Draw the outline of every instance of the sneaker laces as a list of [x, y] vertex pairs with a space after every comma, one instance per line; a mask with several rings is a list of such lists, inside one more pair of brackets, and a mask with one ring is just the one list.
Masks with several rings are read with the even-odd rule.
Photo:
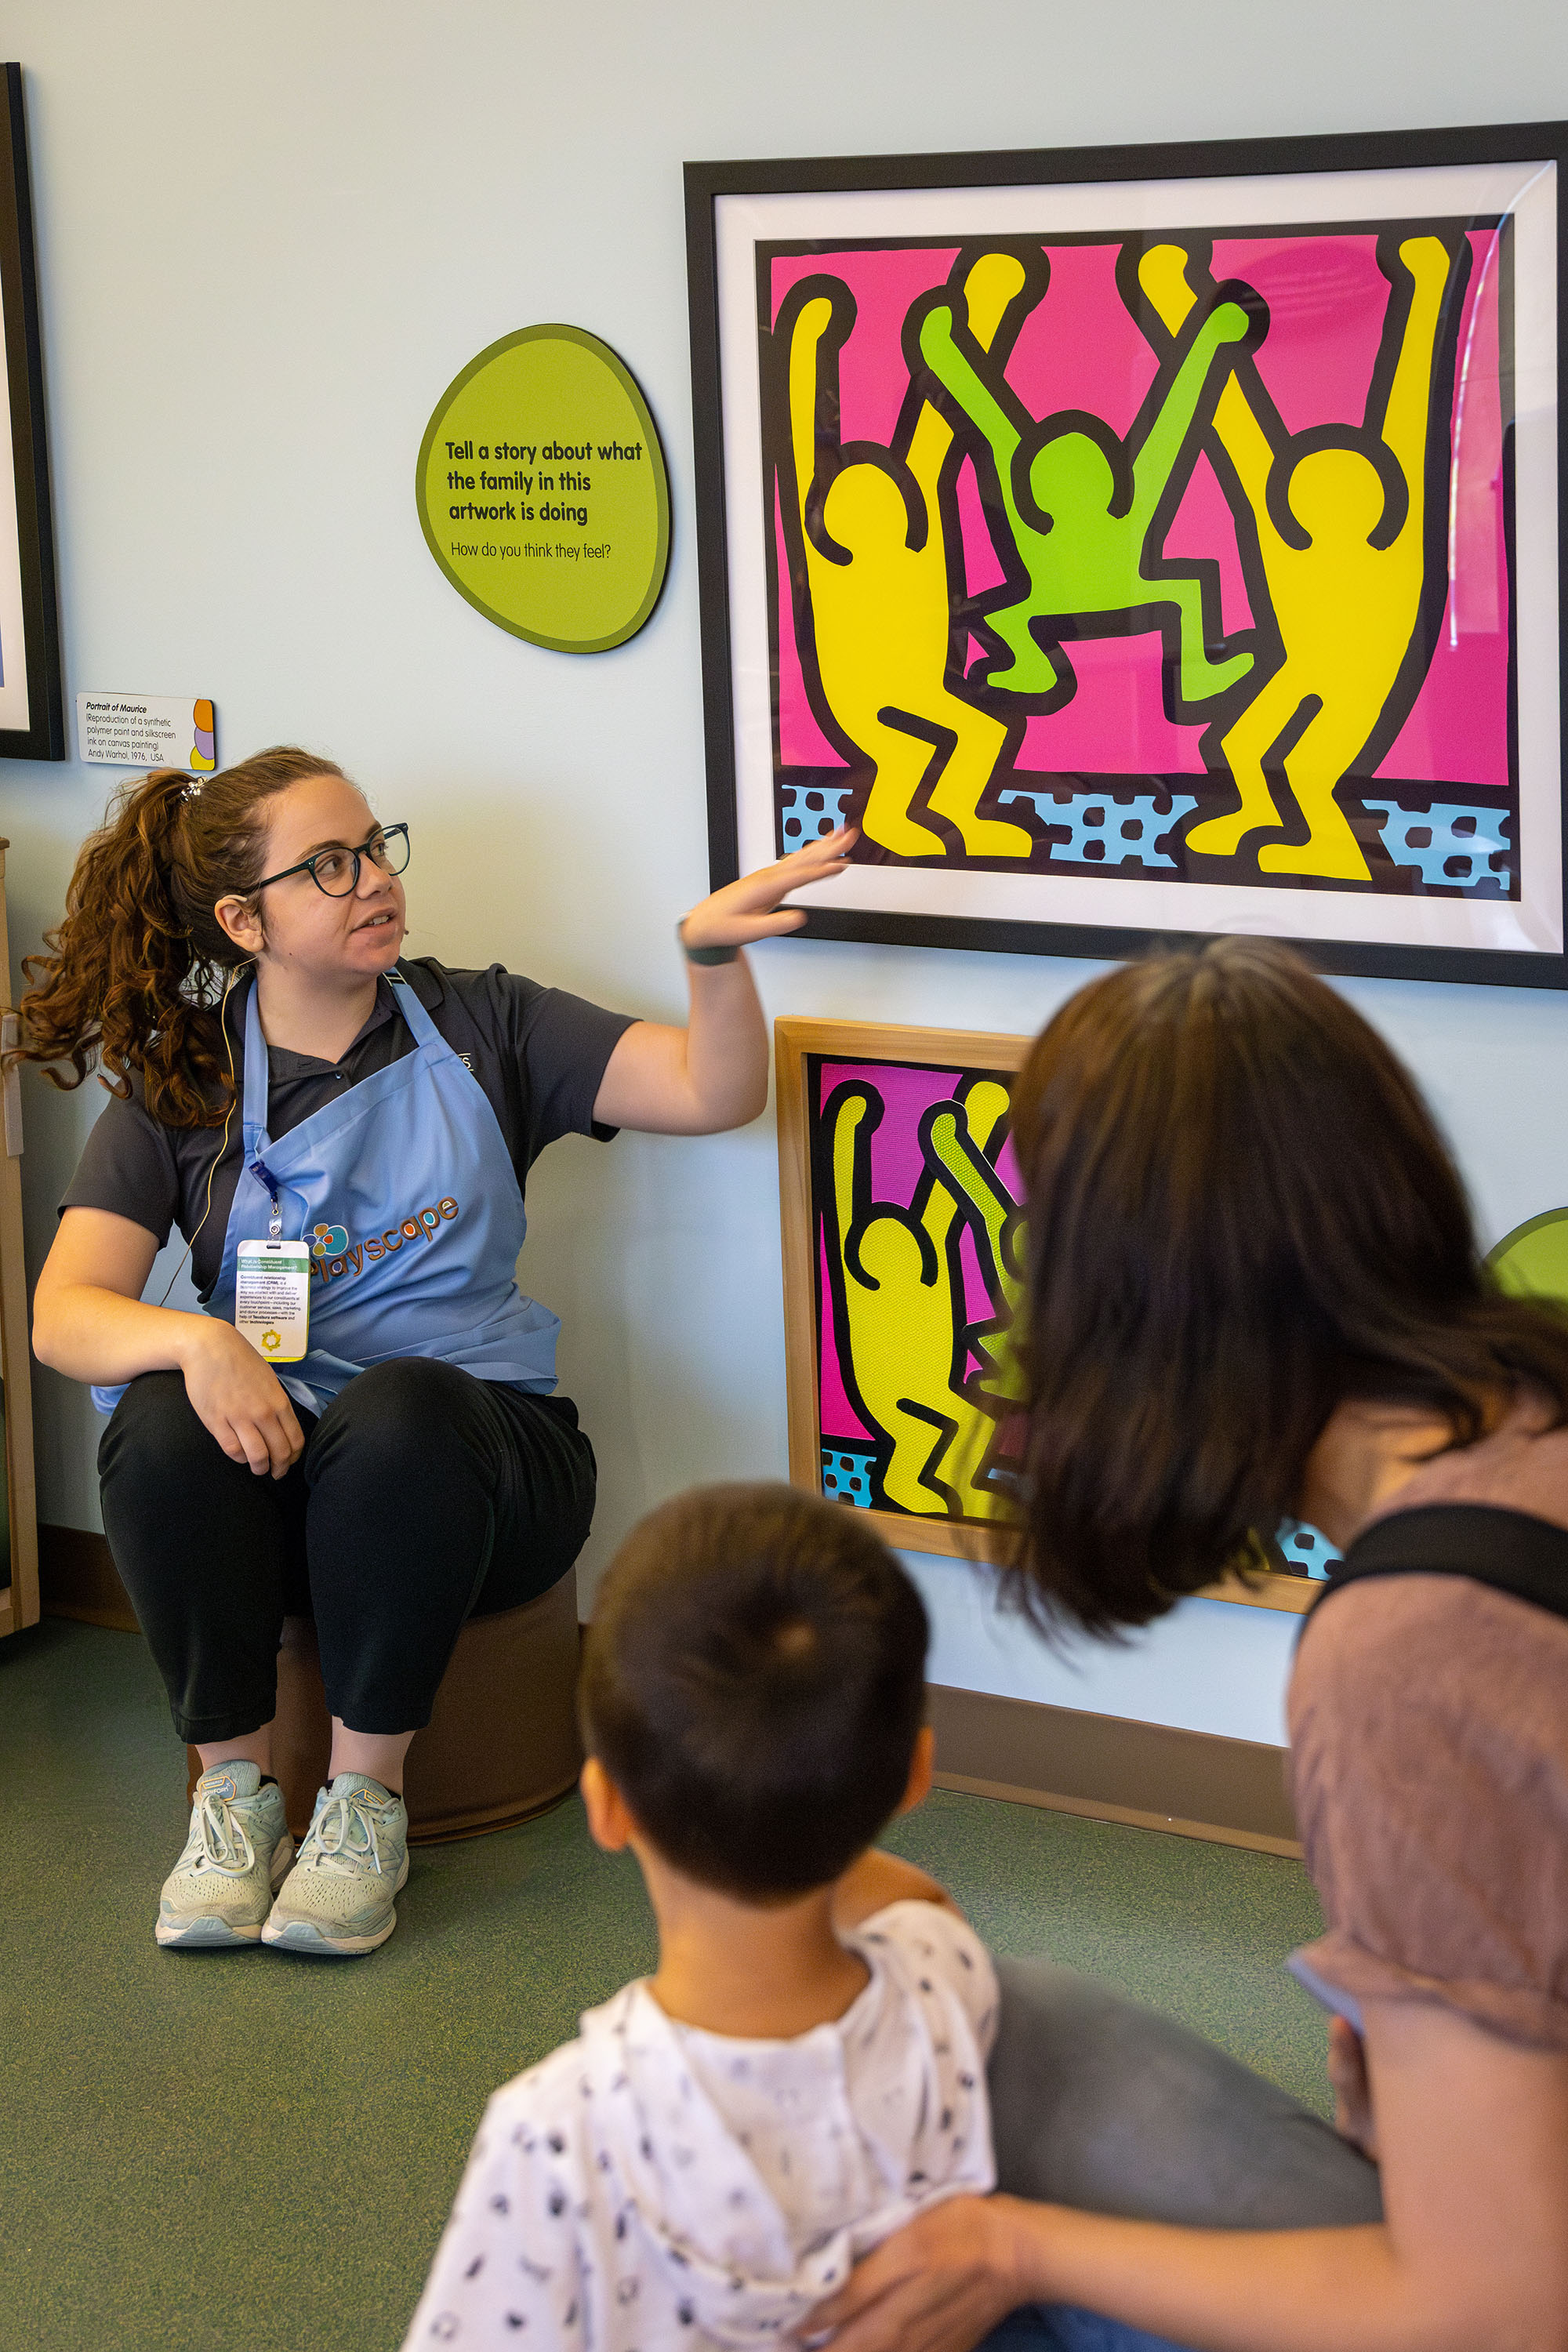
[[353, 1876], [367, 1860], [378, 1874], [384, 1874], [379, 1839], [384, 1825], [378, 1809], [374, 1810], [362, 1795], [352, 1793], [330, 1797], [312, 1825], [298, 1861], [337, 1875]]
[[256, 1854], [243, 1821], [233, 1811], [233, 1800], [208, 1792], [196, 1800], [193, 1827], [200, 1827], [203, 1850], [189, 1867], [196, 1874], [210, 1871], [237, 1877], [246, 1875], [255, 1865]]

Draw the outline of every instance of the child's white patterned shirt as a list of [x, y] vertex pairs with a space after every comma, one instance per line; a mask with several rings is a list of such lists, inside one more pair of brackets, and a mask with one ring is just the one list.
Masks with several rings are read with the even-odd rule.
[[404, 2351], [637, 2352], [771, 2346], [842, 2283], [853, 2263], [925, 2207], [957, 2193], [986, 2193], [995, 2185], [984, 2069], [994, 2033], [998, 1989], [988, 1954], [965, 1921], [936, 1904], [901, 1900], [843, 1938], [868, 1963], [871, 1980], [842, 2017], [790, 2041], [742, 2041], [673, 2023], [640, 1979], [582, 2019], [582, 2034], [491, 2098]]

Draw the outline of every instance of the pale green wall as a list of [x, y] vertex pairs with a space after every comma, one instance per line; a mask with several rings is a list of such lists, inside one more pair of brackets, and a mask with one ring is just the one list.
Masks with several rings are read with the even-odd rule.
[[[289, 738], [337, 755], [416, 835], [412, 946], [461, 963], [493, 959], [642, 1013], [674, 1016], [683, 998], [670, 923], [704, 888], [705, 853], [680, 162], [687, 157], [872, 152], [1409, 126], [1568, 114], [1568, 48], [1552, 0], [1504, 0], [1481, 13], [1455, 0], [1215, 0], [1212, 3], [800, 0], [765, 11], [702, 0], [528, 6], [482, 0], [274, 0], [264, 9], [197, 0], [10, 0], [2, 38], [28, 72], [68, 686], [213, 695], [226, 757]], [[566, 1142], [545, 1158], [531, 1189], [530, 1283], [566, 1318], [563, 1370], [598, 1444], [604, 1480], [592, 1563], [647, 1504], [695, 1477], [782, 1470], [785, 1455], [772, 1120], [720, 1141]], [[422, 545], [410, 484], [422, 429], [439, 390], [476, 351], [516, 325], [556, 318], [611, 341], [640, 377], [666, 441], [676, 520], [670, 584], [652, 625], [626, 649], [586, 662], [536, 652], [488, 625], [447, 586]], [[1568, 1003], [1542, 993], [1355, 983], [1349, 991], [1416, 1066], [1458, 1142], [1489, 1238], [1568, 1194]], [[1068, 1668], [986, 1615], [963, 1569], [925, 1562], [942, 1679], [1258, 1738], [1276, 1738], [1291, 1621], [1194, 1601], [1141, 1644]], [[1081, 963], [793, 943], [757, 958], [769, 1010], [1025, 1030], [1087, 975]], [[110, 771], [4, 764], [0, 793], [16, 952], [58, 914], [76, 843], [100, 813]], [[39, 1472], [45, 1516], [95, 1525], [95, 1417], [79, 1391], [38, 1373]], [[94, 1098], [62, 1099], [26, 1082], [31, 1248], [40, 1255]]]

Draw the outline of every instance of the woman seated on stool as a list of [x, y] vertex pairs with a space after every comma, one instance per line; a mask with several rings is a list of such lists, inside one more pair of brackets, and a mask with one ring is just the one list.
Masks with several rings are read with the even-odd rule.
[[[69, 1189], [36, 1295], [34, 1340], [39, 1360], [94, 1389], [110, 1420], [99, 1453], [105, 1532], [169, 1693], [174, 1726], [203, 1764], [185, 1846], [163, 1889], [156, 1938], [179, 1948], [268, 1945], [327, 1958], [362, 1955], [386, 1940], [407, 1868], [403, 1769], [468, 1613], [530, 1601], [568, 1572], [591, 1525], [595, 1463], [571, 1402], [554, 1394], [556, 1317], [517, 1290], [526, 1171], [544, 1146], [565, 1132], [716, 1133], [756, 1118], [768, 1093], [766, 1029], [740, 945], [800, 925], [784, 893], [837, 871], [848, 837], [838, 833], [706, 898], [681, 925], [692, 993], [687, 1029], [639, 1022], [509, 973], [402, 961], [407, 826], [379, 824], [360, 790], [330, 761], [283, 747], [200, 782], [165, 770], [132, 787], [79, 856], [52, 955], [28, 961], [25, 1057], [87, 1074], [96, 1052], [114, 1081]], [[296, 1859], [269, 1764], [281, 1619], [313, 1614], [333, 1728], [330, 1779]], [[234, 1322], [239, 1248], [270, 1235], [310, 1244], [308, 1353], [276, 1370]], [[166, 1310], [141, 1295], [173, 1223], [188, 1238], [204, 1315]]]

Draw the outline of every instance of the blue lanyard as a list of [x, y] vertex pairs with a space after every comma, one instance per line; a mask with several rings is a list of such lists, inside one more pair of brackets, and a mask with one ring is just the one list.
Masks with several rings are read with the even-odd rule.
[[271, 1204], [268, 1224], [268, 1238], [274, 1241], [280, 1239], [282, 1229], [279, 1182], [258, 1155], [251, 1163], [252, 1172], [264, 1185], [268, 1194]]

